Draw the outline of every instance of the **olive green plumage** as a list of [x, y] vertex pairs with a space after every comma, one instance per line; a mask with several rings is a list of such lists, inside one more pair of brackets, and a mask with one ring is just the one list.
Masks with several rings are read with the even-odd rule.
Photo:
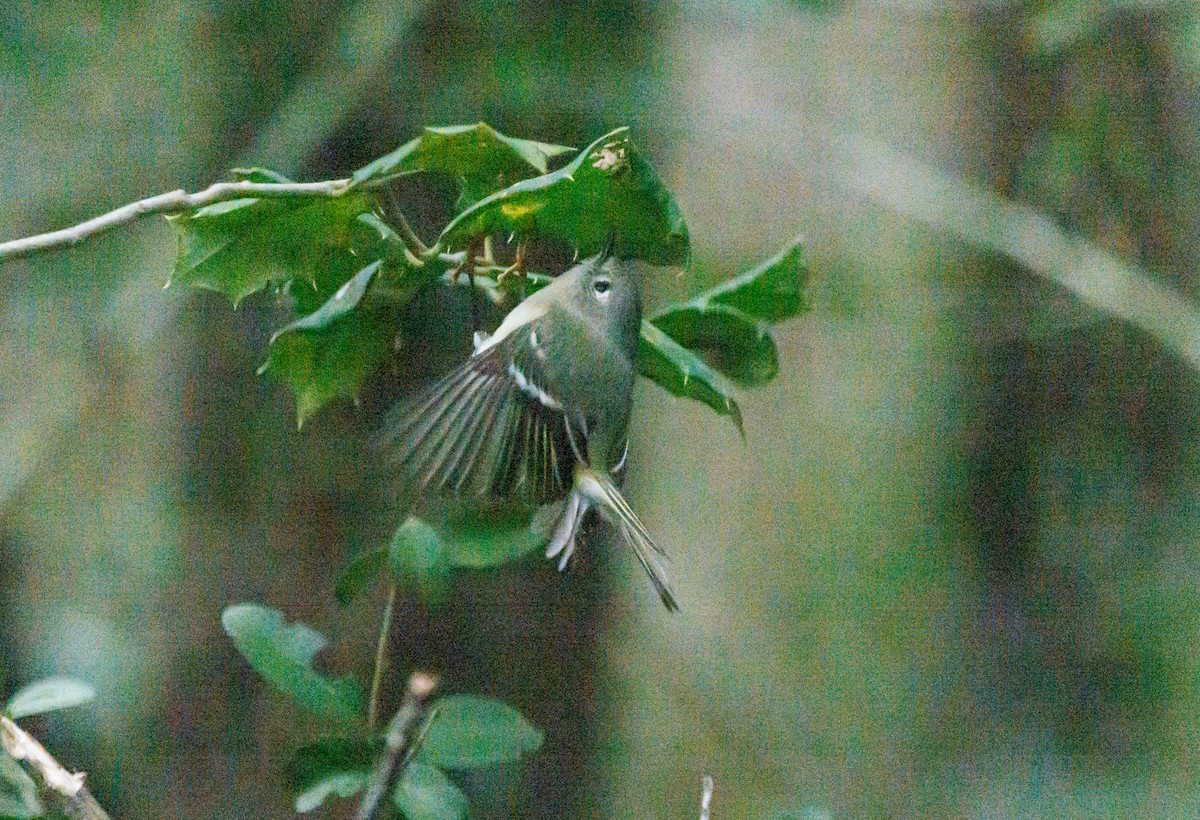
[[429, 497], [449, 496], [489, 503], [519, 500], [538, 505], [553, 505], [559, 521], [547, 550], [548, 558], [561, 554], [560, 568], [567, 566], [582, 519], [592, 507], [614, 524], [632, 546], [668, 609], [677, 609], [666, 567], [666, 558], [616, 488], [624, 467], [641, 319], [641, 294], [627, 264], [603, 253], [571, 268], [509, 312], [493, 336], [479, 339], [474, 354], [458, 368], [392, 413], [384, 441], [390, 465]]

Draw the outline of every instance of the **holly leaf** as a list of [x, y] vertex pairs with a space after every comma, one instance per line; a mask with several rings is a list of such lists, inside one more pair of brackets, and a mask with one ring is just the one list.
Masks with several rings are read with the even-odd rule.
[[9, 701], [5, 711], [13, 720], [30, 716], [74, 707], [86, 704], [96, 697], [95, 690], [88, 684], [71, 678], [57, 677], [47, 679], [30, 684], [16, 692]]
[[[220, 291], [235, 303], [273, 283], [284, 284], [296, 279], [310, 289], [326, 292], [347, 278], [363, 264], [350, 253], [356, 217], [371, 210], [371, 198], [360, 192], [354, 191], [335, 197], [244, 198], [220, 203], [166, 217], [178, 233], [178, 255], [168, 285], [186, 285]], [[241, 170], [242, 178], [263, 182], [288, 182], [285, 178], [264, 169]]]
[[740, 409], [734, 397], [734, 389], [727, 379], [708, 365], [701, 357], [685, 348], [649, 321], [643, 321], [639, 340], [638, 363], [639, 373], [663, 387], [674, 395], [701, 401], [719, 414], [730, 418], [744, 439], [744, 427]]
[[803, 261], [803, 243], [798, 237], [776, 255], [747, 271], [708, 290], [687, 304], [703, 308], [716, 304], [731, 307], [754, 319], [775, 323], [791, 318], [811, 310], [812, 306], [806, 291], [810, 273]]
[[515, 761], [538, 750], [544, 741], [543, 733], [527, 722], [513, 707], [495, 699], [463, 694], [441, 698], [434, 705], [434, 715], [418, 753], [418, 760], [447, 769], [466, 769]]
[[650, 323], [686, 349], [703, 353], [708, 363], [719, 372], [747, 386], [759, 385], [768, 382], [778, 374], [779, 365], [776, 344], [765, 323], [757, 321], [739, 310], [719, 303], [699, 304], [691, 303], [670, 308], [650, 319]]
[[617, 253], [626, 258], [636, 258], [660, 265], [683, 263], [689, 254], [688, 232], [676, 201], [666, 189], [650, 164], [640, 155], [630, 139], [628, 128], [620, 128], [598, 139], [564, 167], [550, 173], [516, 183], [481, 200], [457, 216], [443, 231], [439, 241], [446, 247], [465, 247], [473, 238], [504, 230], [524, 238], [551, 237], [575, 246], [583, 257], [599, 251], [611, 234], [615, 233]]
[[393, 792], [393, 802], [407, 820], [461, 820], [466, 817], [468, 806], [466, 797], [461, 790], [450, 781], [442, 771], [435, 767], [414, 761], [408, 765]]
[[306, 813], [316, 809], [332, 796], [348, 799], [361, 791], [367, 781], [380, 747], [380, 743], [344, 738], [329, 738], [304, 746], [294, 754], [288, 766], [288, 776], [294, 795], [296, 813]]
[[443, 172], [459, 179], [465, 203], [472, 203], [519, 180], [547, 172], [550, 161], [563, 154], [574, 152], [574, 148], [509, 137], [482, 123], [444, 127], [427, 127], [421, 135], [356, 171], [352, 178], [352, 184], [379, 183], [398, 176], [421, 171]]
[[277, 331], [271, 338], [267, 359], [257, 372], [267, 373], [287, 383], [295, 393], [299, 426], [329, 402], [338, 397], [355, 398], [362, 384], [388, 352], [398, 328], [394, 312], [371, 310], [362, 304], [364, 295], [384, 266], [381, 259], [363, 268], [338, 289], [320, 308]]
[[317, 715], [344, 722], [356, 722], [362, 714], [362, 695], [358, 683], [348, 678], [333, 680], [315, 671], [312, 667], [314, 656], [328, 644], [324, 636], [302, 623], [287, 625], [281, 612], [251, 604], [239, 604], [225, 609], [221, 622], [237, 648], [258, 674], [274, 686], [289, 695], [301, 707]]

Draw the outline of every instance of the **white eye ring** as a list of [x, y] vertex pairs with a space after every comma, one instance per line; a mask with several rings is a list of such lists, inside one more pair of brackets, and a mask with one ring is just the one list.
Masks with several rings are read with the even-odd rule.
[[598, 278], [592, 281], [592, 289], [600, 299], [607, 299], [611, 286], [611, 280], [604, 278]]

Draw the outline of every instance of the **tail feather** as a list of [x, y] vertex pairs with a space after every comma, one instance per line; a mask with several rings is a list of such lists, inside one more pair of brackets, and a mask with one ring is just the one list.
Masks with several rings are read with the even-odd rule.
[[665, 551], [656, 544], [644, 526], [610, 478], [585, 468], [577, 468], [575, 482], [580, 491], [595, 504], [605, 518], [616, 524], [621, 534], [631, 546], [663, 603], [670, 612], [678, 611], [679, 607], [672, 590], [672, 581], [668, 566], [669, 558]]

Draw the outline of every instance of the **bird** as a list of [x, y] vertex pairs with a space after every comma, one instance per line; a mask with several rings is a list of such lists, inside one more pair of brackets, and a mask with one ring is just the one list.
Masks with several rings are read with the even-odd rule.
[[576, 264], [514, 307], [491, 335], [476, 333], [473, 354], [443, 378], [396, 405], [385, 423], [381, 441], [387, 464], [424, 497], [469, 500], [486, 507], [515, 501], [538, 507], [555, 525], [546, 547], [546, 558], [558, 558], [560, 572], [569, 564], [583, 520], [593, 509], [613, 526], [634, 552], [667, 610], [678, 611], [667, 554], [652, 538], [619, 489], [628, 457], [628, 438], [642, 310], [640, 289], [630, 262], [614, 255], [611, 240], [605, 250]]

